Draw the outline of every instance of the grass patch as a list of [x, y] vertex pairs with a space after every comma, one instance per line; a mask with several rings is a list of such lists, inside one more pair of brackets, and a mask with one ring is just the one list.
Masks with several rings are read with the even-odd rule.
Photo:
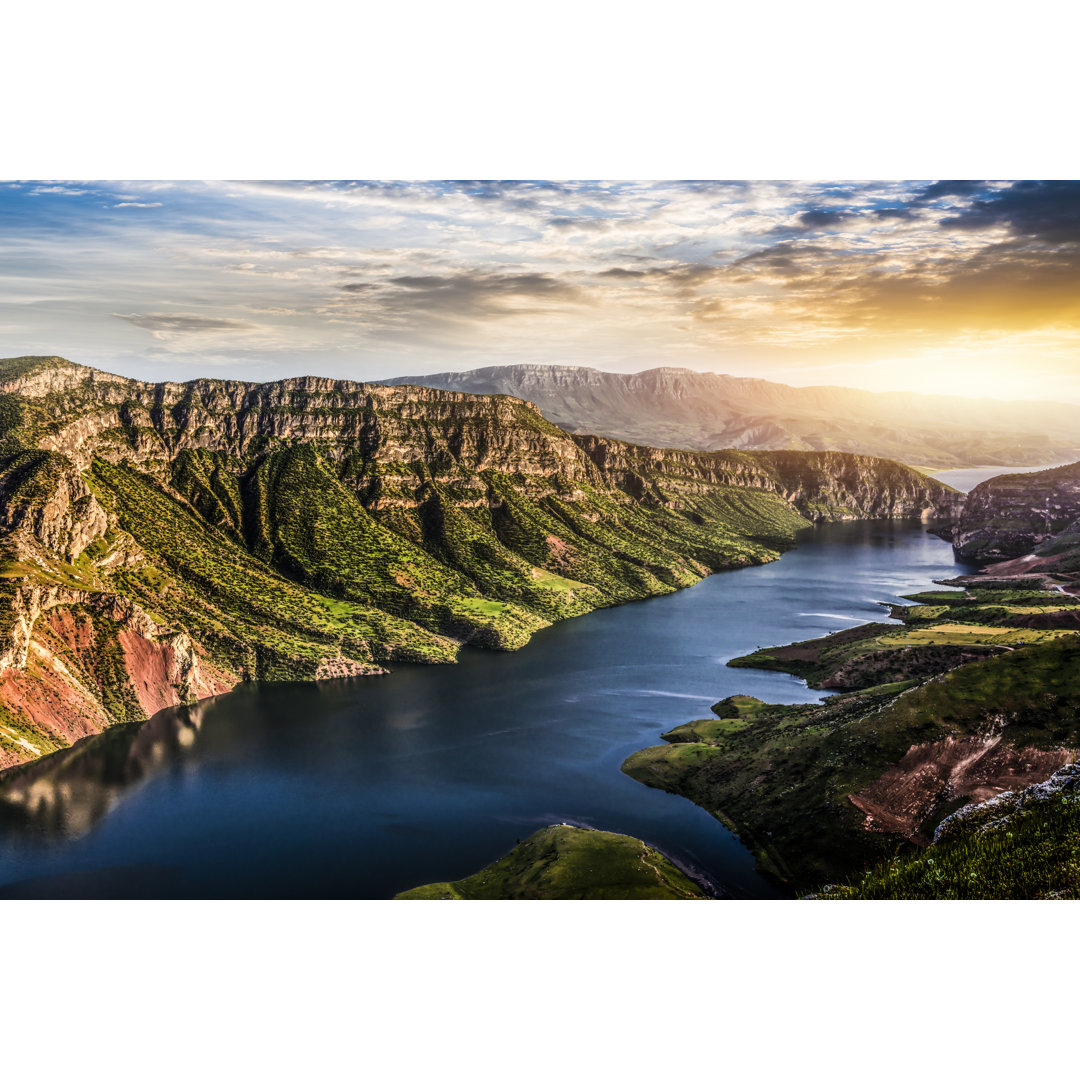
[[947, 900], [1080, 899], [1080, 799], [1059, 794], [1045, 802], [1013, 816], [1006, 826], [936, 845], [924, 851], [897, 856], [874, 867], [849, 884], [822, 890], [816, 897], [823, 899]]
[[477, 873], [458, 881], [425, 885], [399, 894], [395, 899], [415, 900], [436, 899], [471, 900], [660, 900], [707, 899], [701, 887], [676, 868], [668, 859], [641, 841], [624, 835], [557, 824], [539, 831], [520, 843], [512, 852]]

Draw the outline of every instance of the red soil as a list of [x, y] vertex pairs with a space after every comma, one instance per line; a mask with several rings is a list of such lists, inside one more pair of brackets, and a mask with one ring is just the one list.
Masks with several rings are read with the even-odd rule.
[[181, 700], [176, 688], [172, 683], [170, 676], [176, 673], [179, 666], [175, 650], [171, 645], [151, 640], [130, 630], [121, 630], [117, 636], [124, 653], [125, 664], [133, 687], [143, 709], [149, 717], [161, 709], [180, 704]]
[[1005, 791], [1017, 790], [1042, 781], [1074, 758], [1076, 752], [1068, 749], [1046, 751], [1027, 747], [1019, 750], [996, 736], [991, 738], [970, 737], [945, 739], [934, 743], [912, 746], [902, 760], [864, 790], [849, 797], [852, 803], [866, 814], [865, 828], [877, 832], [896, 833], [923, 844], [928, 839], [919, 827], [936, 808], [963, 797], [979, 802]]
[[[96, 679], [95, 628], [91, 619], [63, 606], [46, 612], [37, 620], [25, 670], [9, 669], [0, 673], [0, 702], [63, 747], [83, 737], [99, 733], [116, 720], [100, 704], [101, 689]], [[150, 639], [130, 629], [121, 629], [118, 635], [130, 683], [147, 717], [181, 701], [178, 689], [182, 665], [173, 642]], [[190, 689], [199, 698], [228, 692], [237, 681], [201, 658]], [[33, 757], [32, 751], [20, 752], [0, 746], [0, 769], [12, 766]]]

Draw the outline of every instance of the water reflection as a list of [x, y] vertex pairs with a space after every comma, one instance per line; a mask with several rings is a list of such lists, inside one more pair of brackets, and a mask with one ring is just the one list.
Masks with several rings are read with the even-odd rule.
[[0, 820], [7, 827], [27, 831], [42, 839], [66, 840], [86, 835], [125, 795], [164, 766], [191, 751], [197, 743], [208, 701], [193, 706], [170, 709], [158, 713], [146, 722], [120, 724], [38, 761], [21, 767], [0, 778]]
[[188, 898], [385, 898], [425, 882], [460, 878], [506, 854], [520, 837], [557, 821], [574, 821], [638, 837], [735, 897], [777, 896], [756, 871], [751, 853], [713, 817], [686, 799], [638, 784], [618, 768], [627, 755], [658, 742], [660, 732], [708, 714], [709, 704], [731, 693], [746, 693], [780, 703], [818, 700], [822, 693], [783, 673], [725, 667], [726, 660], [762, 645], [785, 644], [886, 615], [880, 604], [967, 569], [954, 563], [949, 545], [925, 532], [925, 524], [879, 522], [819, 526], [779, 562], [717, 575], [675, 594], [603, 610], [541, 630], [520, 653], [465, 650], [458, 665], [401, 665], [390, 677], [307, 684], [247, 684], [195, 708], [168, 710], [143, 726], [124, 725], [0, 780], [0, 896]]

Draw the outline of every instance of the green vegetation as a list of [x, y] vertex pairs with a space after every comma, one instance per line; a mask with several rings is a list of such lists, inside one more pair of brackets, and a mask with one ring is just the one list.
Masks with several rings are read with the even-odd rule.
[[[904, 840], [894, 833], [867, 831], [864, 813], [853, 804], [850, 797], [865, 790], [914, 747], [953, 738], [1003, 735], [1011, 747], [1043, 750], [1080, 745], [1080, 637], [1070, 636], [970, 663], [926, 681], [836, 695], [819, 704], [786, 706], [755, 702], [739, 704], [737, 718], [700, 720], [664, 735], [669, 745], [646, 748], [627, 759], [622, 769], [641, 782], [689, 797], [732, 826], [758, 855], [761, 867], [778, 881], [803, 890], [857, 872], [892, 853]], [[949, 806], [937, 800], [914, 826], [926, 836]]]
[[849, 884], [824, 888], [815, 897], [822, 899], [886, 899], [893, 900], [1080, 899], [1080, 797], [1059, 793], [1018, 811], [992, 829], [971, 831], [918, 852], [899, 854], [867, 871]]
[[541, 830], [519, 843], [512, 852], [477, 873], [458, 881], [421, 886], [398, 895], [395, 899], [414, 900], [666, 900], [707, 899], [705, 892], [662, 855], [637, 839], [625, 835], [558, 824]]
[[117, 570], [110, 576], [114, 587], [174, 625], [186, 627], [205, 644], [218, 663], [262, 679], [312, 678], [319, 660], [341, 656], [361, 662], [377, 662], [391, 659], [445, 662], [453, 660], [459, 644], [367, 604], [333, 599], [293, 582], [222, 535], [211, 533], [191, 510], [148, 477], [126, 464], [116, 465], [96, 460], [91, 478], [95, 494], [147, 554], [145, 562]]
[[[0, 361], [0, 592], [5, 600], [0, 625], [18, 663], [19, 605], [45, 600], [68, 605], [107, 597], [95, 618], [134, 621], [145, 636], [185, 631], [218, 685], [244, 679], [285, 680], [364, 670], [389, 662], [452, 662], [463, 644], [514, 650], [552, 621], [684, 587], [717, 570], [772, 560], [792, 545], [810, 517], [900, 515], [953, 504], [953, 493], [899, 464], [832, 453], [661, 451], [564, 433], [523, 401], [307, 379], [260, 385], [214, 380], [150, 386], [45, 357]], [[133, 718], [123, 651], [107, 651], [111, 633], [94, 631], [101, 649], [76, 696], [87, 690], [115, 721]]]
[[1054, 590], [1005, 589], [973, 581], [964, 591], [920, 593], [905, 597], [915, 602], [913, 606], [893, 605], [890, 612], [904, 624], [869, 623], [819, 638], [776, 647], [769, 647], [729, 661], [729, 666], [783, 671], [805, 679], [810, 686], [843, 690], [868, 689], [882, 683], [931, 677], [965, 663], [1021, 646], [1047, 642], [1080, 629], [1080, 599]]

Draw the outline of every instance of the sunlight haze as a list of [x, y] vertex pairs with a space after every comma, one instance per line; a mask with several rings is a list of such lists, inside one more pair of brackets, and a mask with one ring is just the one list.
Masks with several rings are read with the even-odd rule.
[[787, 383], [1080, 402], [1077, 356], [1080, 184], [1068, 181], [945, 181], [885, 182], [19, 182], [0, 186], [0, 355], [52, 354], [139, 378], [182, 380], [204, 375], [264, 380], [307, 373], [366, 380], [521, 362], [584, 365], [622, 373], [670, 365]]

